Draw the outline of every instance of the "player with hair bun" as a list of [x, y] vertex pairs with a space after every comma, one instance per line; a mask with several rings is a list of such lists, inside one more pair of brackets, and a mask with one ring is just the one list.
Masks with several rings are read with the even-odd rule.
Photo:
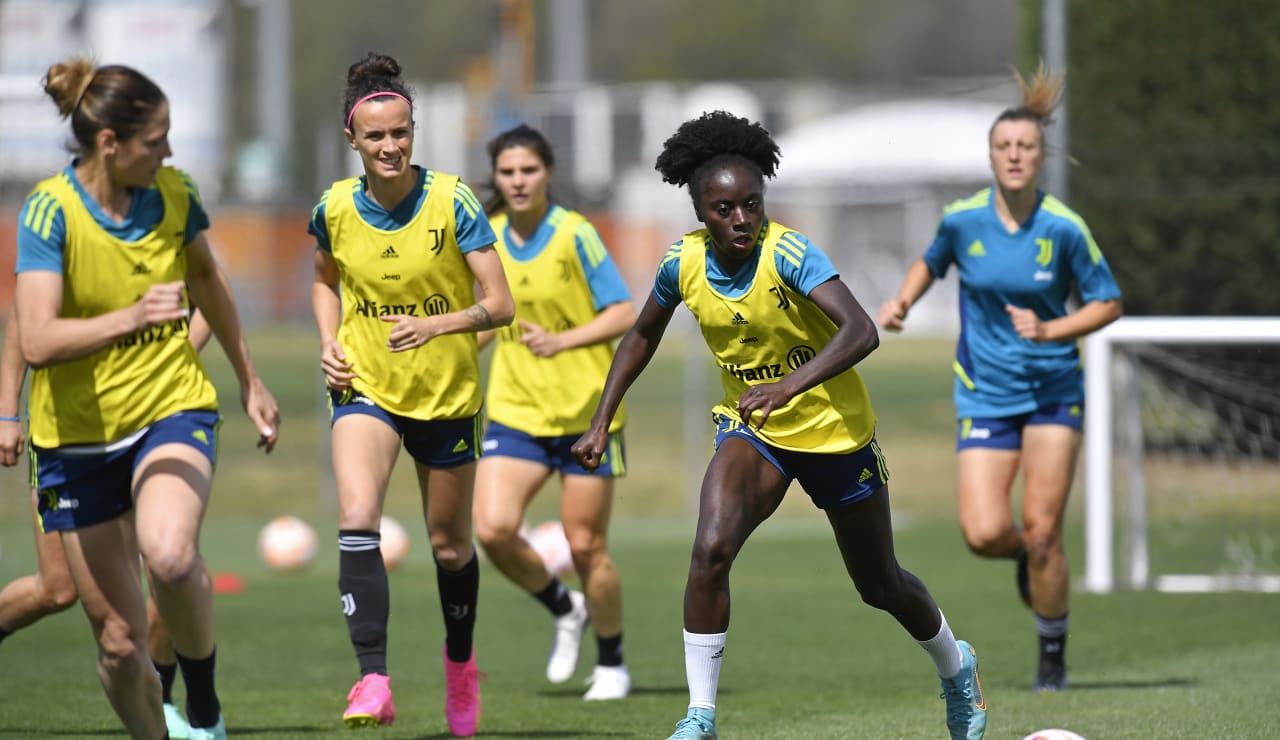
[[190, 340], [189, 306], [198, 305], [237, 375], [243, 407], [260, 434], [258, 445], [270, 452], [278, 438], [279, 409], [254, 369], [228, 285], [203, 233], [210, 225], [194, 183], [184, 172], [162, 164], [169, 156], [169, 103], [158, 85], [133, 68], [74, 59], [50, 66], [43, 86], [71, 127], [77, 157], [62, 172], [39, 183], [28, 198], [18, 223], [15, 306], [22, 359], [33, 368], [30, 396], [30, 449], [42, 531], [59, 531], [69, 569], [98, 646], [98, 674], [113, 708], [132, 737], [151, 739], [167, 735], [161, 685], [148, 654], [147, 610], [138, 569], [140, 555], [160, 614], [169, 630], [187, 691], [188, 736], [200, 740], [227, 737], [215, 683], [216, 656], [211, 583], [199, 547], [199, 533], [210, 495], [220, 420], [216, 393]]
[[[1060, 99], [1064, 79], [1050, 75], [1042, 65], [1029, 83], [1018, 76], [1023, 103], [1000, 113], [989, 132], [989, 157], [996, 184], [947, 206], [932, 245], [909, 268], [894, 298], [884, 303], [876, 319], [886, 330], [900, 331], [911, 307], [954, 263], [961, 283], [961, 332], [953, 365], [957, 431], [957, 496], [960, 525], [969, 549], [982, 557], [1014, 559], [1017, 586], [1021, 599], [1034, 610], [1040, 657], [1032, 689], [1047, 693], [1067, 688], [1065, 647], [1068, 630], [1069, 576], [1063, 541], [1063, 519], [1081, 442], [1084, 408], [1083, 370], [1076, 340], [1121, 317], [1121, 293], [1106, 261], [1081, 217], [1037, 185], [1045, 154], [1044, 128]], [[1013, 523], [1011, 492], [1020, 467], [1024, 482], [1021, 528]], [[1066, 301], [1077, 292], [1081, 307], [1069, 312]]]
[[365, 174], [333, 183], [314, 210], [307, 230], [317, 238], [312, 303], [321, 343], [320, 361], [331, 403], [333, 464], [339, 502], [339, 584], [342, 608], [362, 675], [348, 694], [344, 722], [351, 727], [390, 725], [395, 718], [386, 656], [390, 598], [386, 567], [379, 548], [379, 527], [389, 479], [402, 443], [414, 461], [433, 556], [444, 626], [445, 715], [452, 735], [475, 735], [481, 707], [473, 640], [480, 574], [472, 542], [472, 495], [480, 442], [480, 374], [476, 333], [510, 324], [515, 309], [481, 202], [456, 176], [412, 165], [414, 124], [411, 95], [396, 59], [372, 52], [348, 69], [342, 116], [347, 144], [360, 155]]
[[874, 436], [875, 418], [865, 386], [854, 366], [878, 346], [877, 330], [821, 249], [798, 232], [767, 218], [763, 180], [774, 175], [780, 153], [770, 134], [758, 124], [719, 110], [684, 123], [666, 143], [655, 164], [665, 181], [689, 189], [696, 218], [706, 227], [689, 233], [670, 248], [660, 264], [654, 287], [636, 322], [619, 344], [589, 431], [572, 448], [585, 468], [597, 466], [607, 446], [609, 424], [627, 390], [652, 357], [678, 304], [683, 302], [693, 314], [721, 372], [724, 397], [713, 409], [716, 448], [702, 483], [698, 521], [684, 598], [685, 663], [690, 695], [688, 713], [677, 724], [672, 740], [715, 738], [716, 692], [730, 614], [729, 579], [731, 566], [750, 534], [778, 508], [792, 480], [798, 480], [815, 505], [826, 513], [849, 574], [865, 603], [890, 613], [927, 652], [941, 678], [951, 738], [982, 738], [987, 718], [973, 648], [956, 638], [922, 582], [898, 565], [893, 544], [886, 463]]

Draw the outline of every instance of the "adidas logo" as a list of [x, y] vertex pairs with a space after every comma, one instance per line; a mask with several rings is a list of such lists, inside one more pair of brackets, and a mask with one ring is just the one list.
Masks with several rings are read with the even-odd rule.
[[144, 263], [140, 262], [135, 265], [132, 271], [132, 275], [147, 275], [151, 274], [151, 271]]
[[210, 444], [209, 443], [207, 433], [203, 430], [197, 430], [192, 433], [192, 437], [197, 440], [206, 445]]
[[864, 468], [858, 478], [858, 483], [863, 483], [870, 479], [873, 475], [869, 469]]
[[985, 256], [986, 254], [985, 248], [980, 240], [976, 240], [967, 247], [967, 253], [971, 256]]
[[521, 278], [519, 285], [523, 286], [527, 286], [531, 284], [531, 282], [527, 275]]
[[740, 312], [736, 312], [732, 318], [732, 324], [737, 325], [745, 325], [750, 324], [748, 320], [744, 318]]
[[469, 447], [466, 441], [460, 439], [457, 444], [453, 447], [452, 452], [458, 453], [466, 451]]
[[724, 654], [724, 648], [722, 647], [712, 654], [711, 659], [721, 659]]
[[399, 256], [394, 247], [389, 245], [381, 254], [381, 258], [385, 259], [396, 258]]

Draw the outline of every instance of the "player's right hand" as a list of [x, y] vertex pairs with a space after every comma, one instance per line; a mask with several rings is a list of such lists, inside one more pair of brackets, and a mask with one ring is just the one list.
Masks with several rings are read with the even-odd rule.
[[348, 362], [343, 349], [337, 340], [333, 340], [324, 344], [322, 348], [321, 365], [325, 378], [326, 384], [329, 388], [337, 390], [344, 390], [351, 387], [351, 382], [356, 376], [352, 364]]
[[25, 440], [23, 430], [20, 422], [6, 421], [0, 421], [0, 465], [7, 467], [15, 465], [21, 458], [24, 451], [24, 444]]
[[902, 299], [894, 298], [882, 304], [877, 316], [877, 322], [882, 328], [892, 331], [902, 331], [903, 323], [910, 307]]

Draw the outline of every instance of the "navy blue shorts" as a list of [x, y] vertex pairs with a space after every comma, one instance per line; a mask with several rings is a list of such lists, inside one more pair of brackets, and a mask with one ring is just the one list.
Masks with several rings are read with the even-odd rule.
[[838, 508], [863, 500], [873, 494], [887, 483], [889, 475], [884, 457], [874, 437], [860, 449], [847, 453], [817, 453], [786, 450], [769, 444], [758, 437], [752, 428], [731, 417], [714, 414], [713, 419], [718, 425], [715, 441], [716, 450], [728, 437], [738, 437], [750, 443], [762, 456], [788, 479], [798, 481], [814, 503], [820, 509]]
[[353, 389], [337, 390], [329, 389], [331, 416], [331, 425], [341, 417], [353, 414], [364, 414], [380, 419], [394, 429], [401, 438], [406, 450], [417, 463], [434, 468], [450, 468], [476, 461], [480, 455], [480, 415], [454, 420], [419, 420], [389, 412], [364, 395]]
[[490, 421], [483, 443], [483, 455], [512, 457], [535, 462], [566, 475], [595, 475], [611, 477], [621, 477], [626, 473], [624, 440], [621, 430], [610, 434], [607, 449], [601, 459], [600, 466], [594, 471], [587, 470], [578, 463], [571, 450], [572, 445], [580, 438], [581, 434], [544, 437], [537, 437], [504, 425]]
[[216, 411], [183, 411], [162, 419], [117, 442], [99, 445], [72, 445], [56, 448], [30, 447], [34, 484], [38, 491], [38, 510], [44, 532], [75, 530], [111, 520], [128, 512], [133, 507], [132, 484], [137, 464], [154, 448], [168, 443], [183, 443], [200, 450], [212, 463], [216, 463], [217, 433], [222, 419]]
[[1079, 431], [1083, 428], [1084, 408], [1083, 401], [1050, 404], [1039, 407], [1033, 412], [1006, 417], [986, 418], [976, 417], [960, 419], [958, 423], [956, 450], [975, 448], [1010, 450], [1020, 450], [1022, 445], [1022, 432], [1024, 427], [1032, 425], [1062, 425]]

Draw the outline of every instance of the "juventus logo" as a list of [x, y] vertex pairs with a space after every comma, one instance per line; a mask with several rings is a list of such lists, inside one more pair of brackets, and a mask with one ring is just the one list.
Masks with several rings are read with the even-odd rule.
[[342, 610], [344, 615], [348, 617], [352, 616], [356, 611], [356, 606], [354, 598], [351, 593], [344, 593], [341, 597]]
[[465, 604], [449, 604], [446, 608], [446, 613], [448, 618], [455, 621], [465, 619], [469, 612], [469, 606]]
[[433, 254], [439, 254], [441, 251], [443, 246], [444, 228], [429, 228], [428, 231], [432, 236], [433, 241], [430, 249]]
[[790, 307], [791, 303], [785, 291], [782, 287], [773, 287], [768, 290], [776, 296], [778, 300], [777, 308], [781, 310], [786, 310]]

